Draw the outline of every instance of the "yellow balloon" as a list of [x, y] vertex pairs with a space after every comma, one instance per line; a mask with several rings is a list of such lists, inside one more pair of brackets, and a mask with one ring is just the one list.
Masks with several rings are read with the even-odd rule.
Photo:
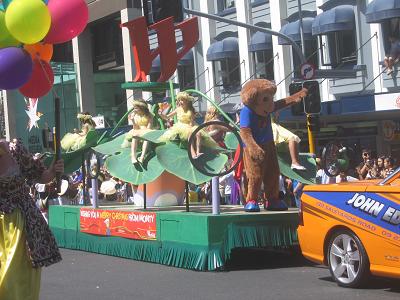
[[50, 28], [51, 20], [50, 12], [45, 4], [42, 0], [13, 0], [7, 8], [5, 15], [5, 21], [7, 29], [14, 38], [23, 43], [28, 44], [34, 44], [42, 40], [47, 34]]

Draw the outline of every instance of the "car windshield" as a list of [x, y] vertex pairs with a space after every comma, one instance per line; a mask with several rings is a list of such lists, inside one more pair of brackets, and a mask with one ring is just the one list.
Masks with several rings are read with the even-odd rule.
[[385, 185], [390, 183], [399, 177], [400, 169], [400, 167], [398, 167], [394, 172], [380, 182], [379, 181], [379, 185]]

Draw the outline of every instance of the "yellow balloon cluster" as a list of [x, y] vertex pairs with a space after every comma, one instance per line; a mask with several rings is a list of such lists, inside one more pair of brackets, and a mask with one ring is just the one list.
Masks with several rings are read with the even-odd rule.
[[[7, 8], [6, 12], [0, 12], [0, 47], [4, 47], [3, 43], [18, 43], [18, 41], [25, 44], [34, 44], [42, 40], [47, 34], [51, 25], [51, 16], [47, 6], [42, 0], [13, 0]], [[13, 46], [12, 44], [5, 46]]]

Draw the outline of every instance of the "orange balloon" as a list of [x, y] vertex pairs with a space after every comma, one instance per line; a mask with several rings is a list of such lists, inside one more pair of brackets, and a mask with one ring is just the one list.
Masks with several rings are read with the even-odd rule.
[[24, 45], [24, 49], [30, 54], [33, 60], [38, 59], [44, 60], [45, 61], [50, 62], [51, 59], [53, 54], [53, 45], [51, 44], [47, 44], [39, 42], [39, 43], [29, 45], [27, 44]]

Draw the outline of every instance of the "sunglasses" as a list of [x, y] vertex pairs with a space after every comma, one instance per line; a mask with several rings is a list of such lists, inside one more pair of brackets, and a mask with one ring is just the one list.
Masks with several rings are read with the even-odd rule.
[[370, 154], [368, 153], [363, 153], [363, 156], [370, 156]]

